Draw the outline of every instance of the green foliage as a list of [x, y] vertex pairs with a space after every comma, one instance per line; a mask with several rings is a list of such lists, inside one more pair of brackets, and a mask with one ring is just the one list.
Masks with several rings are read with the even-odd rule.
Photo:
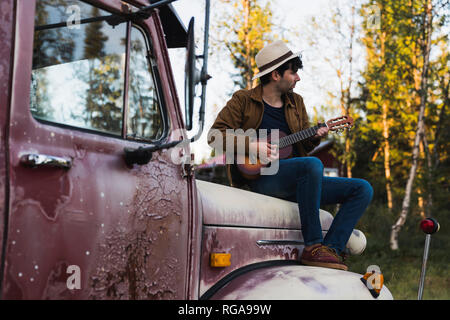
[[[402, 200], [411, 162], [413, 141], [417, 129], [418, 109], [420, 102], [420, 82], [422, 77], [424, 40], [424, 16], [426, 1], [408, 1], [375, 0], [365, 3], [361, 8], [360, 13], [363, 19], [363, 35], [360, 40], [366, 49], [366, 68], [362, 75], [361, 92], [368, 92], [364, 102], [356, 106], [356, 110], [364, 116], [355, 128], [352, 143], [357, 155], [354, 170], [355, 176], [366, 176], [381, 192], [379, 200], [385, 198], [384, 158], [383, 117], [382, 111], [383, 105], [387, 107], [388, 142], [390, 147], [390, 165], [395, 205], [399, 206]], [[443, 138], [446, 134], [442, 129], [450, 124], [447, 116], [448, 112], [449, 54], [448, 35], [440, 29], [446, 20], [445, 14], [437, 9], [441, 5], [439, 1], [434, 1], [433, 19], [432, 52], [429, 71], [427, 75], [426, 128], [426, 137], [428, 145], [421, 145], [420, 159], [413, 193], [436, 194], [436, 200], [443, 200], [435, 191], [440, 188], [444, 193], [449, 191], [444, 176], [448, 176], [448, 140]], [[379, 9], [379, 25], [373, 25], [374, 7]], [[433, 207], [443, 204], [433, 203]], [[450, 204], [447, 198], [444, 203]], [[430, 159], [431, 166], [427, 165]]]
[[256, 54], [269, 42], [277, 38], [273, 33], [272, 12], [269, 1], [262, 7], [261, 1], [253, 0], [224, 0], [229, 10], [225, 12], [219, 21], [217, 26], [219, 37], [219, 43], [227, 48], [234, 66], [239, 71], [234, 76], [235, 85], [241, 88], [251, 88], [253, 84], [252, 80], [253, 76], [258, 71], [255, 60]]
[[[389, 234], [395, 218], [381, 202], [372, 204], [363, 216], [356, 227], [365, 233], [367, 240], [367, 247], [361, 256], [351, 256], [348, 260], [349, 271], [364, 274], [368, 266], [374, 264], [379, 266], [383, 274], [385, 283], [393, 295], [395, 299], [404, 299], [413, 300], [417, 299], [418, 287], [424, 247], [425, 235], [419, 228], [421, 218], [416, 210], [407, 221], [399, 238], [400, 246], [399, 251], [391, 251], [389, 247]], [[436, 213], [435, 218], [440, 222], [441, 230], [432, 236], [424, 289], [423, 299], [450, 299], [450, 278], [448, 272], [448, 263], [450, 259], [450, 252], [449, 248], [450, 236], [448, 229], [450, 222], [450, 212], [447, 208]]]

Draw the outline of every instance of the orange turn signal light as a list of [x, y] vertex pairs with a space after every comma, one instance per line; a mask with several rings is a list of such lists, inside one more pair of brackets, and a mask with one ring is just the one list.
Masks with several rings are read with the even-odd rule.
[[384, 277], [381, 273], [373, 271], [372, 272], [368, 272], [361, 278], [360, 279], [366, 286], [367, 287], [374, 298], [378, 298], [384, 282]]
[[210, 256], [210, 266], [213, 267], [226, 267], [231, 265], [231, 254], [229, 253], [211, 253]]

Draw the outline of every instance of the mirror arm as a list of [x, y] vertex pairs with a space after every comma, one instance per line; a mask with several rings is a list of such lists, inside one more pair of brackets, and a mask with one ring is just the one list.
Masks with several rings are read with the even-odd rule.
[[164, 149], [168, 149], [174, 147], [185, 140], [177, 140], [179, 141], [174, 141], [164, 144], [157, 145], [153, 145], [148, 147], [140, 147], [135, 149], [133, 148], [124, 148], [124, 159], [127, 166], [131, 167], [135, 164], [142, 165], [148, 164], [152, 157], [153, 152]]
[[205, 0], [205, 23], [204, 44], [204, 48], [202, 57], [203, 59], [203, 66], [201, 72], [200, 80], [202, 84], [201, 106], [199, 112], [199, 129], [196, 135], [191, 138], [191, 142], [197, 141], [200, 137], [203, 131], [204, 127], [204, 122], [206, 95], [206, 86], [207, 82], [211, 77], [207, 72], [208, 57], [209, 39], [209, 31], [210, 9], [210, 0]]

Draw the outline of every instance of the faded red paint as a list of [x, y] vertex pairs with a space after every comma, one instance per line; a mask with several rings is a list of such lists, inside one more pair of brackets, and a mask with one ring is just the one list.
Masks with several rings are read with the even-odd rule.
[[[199, 269], [192, 266], [199, 253], [190, 247], [200, 245], [192, 240], [197, 229], [192, 226], [194, 219], [192, 178], [182, 178], [181, 166], [172, 163], [168, 150], [156, 152], [148, 165], [127, 168], [123, 159], [123, 148], [128, 147], [138, 148], [140, 143], [91, 134], [79, 131], [42, 124], [33, 119], [29, 111], [29, 80], [31, 76], [31, 60], [33, 39], [34, 1], [17, 1], [17, 31], [19, 35], [15, 50], [12, 85], [12, 98], [9, 133], [10, 137], [9, 162], [11, 166], [8, 229], [2, 291], [3, 299], [181, 299], [197, 297], [189, 273]], [[171, 130], [183, 127], [176, 95], [160, 23], [156, 12], [142, 24], [152, 41], [161, 77]], [[29, 153], [48, 154], [72, 159], [73, 165], [70, 170], [24, 167], [18, 162], [21, 156]], [[68, 265], [78, 265], [81, 270], [81, 290], [69, 290], [65, 284], [68, 276], [66, 272]], [[120, 1], [89, 1], [105, 9], [116, 11], [124, 8]], [[11, 37], [13, 21], [6, 19], [1, 22], [2, 30]], [[6, 54], [8, 47], [2, 46], [1, 66], [7, 63]], [[3, 1], [1, 7], [11, 16], [12, 10]], [[6, 100], [8, 91], [2, 86], [2, 99]], [[5, 174], [2, 174], [2, 198], [4, 194]], [[2, 124], [6, 121], [6, 113], [2, 110]], [[10, 79], [7, 73], [2, 73], [2, 79]], [[7, 42], [11, 45], [11, 39], [1, 37]], [[2, 149], [6, 145], [2, 134]], [[6, 161], [2, 161], [2, 171]]]

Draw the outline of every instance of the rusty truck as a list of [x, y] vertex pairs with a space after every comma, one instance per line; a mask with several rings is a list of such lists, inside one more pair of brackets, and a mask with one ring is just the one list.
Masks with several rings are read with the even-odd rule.
[[[357, 273], [301, 265], [298, 261], [303, 247], [298, 208], [295, 203], [196, 179], [188, 144], [202, 134], [204, 120], [205, 90], [207, 82], [207, 48], [209, 12], [209, 0], [205, 4], [205, 42], [203, 55], [196, 55], [192, 21], [186, 29], [170, 1], [126, 0], [1, 0], [0, 9], [0, 299], [324, 299], [374, 299]], [[167, 48], [186, 48], [185, 106], [181, 107]], [[192, 139], [187, 136], [192, 124], [196, 87], [202, 87], [198, 131]], [[329, 212], [321, 210], [323, 233], [327, 232], [333, 218]], [[378, 299], [392, 299], [391, 292], [383, 285]], [[355, 229], [355, 242], [364, 235]], [[196, 63], [204, 62], [200, 71]]]

